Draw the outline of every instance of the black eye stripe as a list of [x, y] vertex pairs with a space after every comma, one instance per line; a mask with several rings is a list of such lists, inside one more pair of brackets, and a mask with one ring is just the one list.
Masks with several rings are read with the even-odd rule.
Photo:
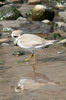
[[14, 36], [16, 38], [19, 36]]

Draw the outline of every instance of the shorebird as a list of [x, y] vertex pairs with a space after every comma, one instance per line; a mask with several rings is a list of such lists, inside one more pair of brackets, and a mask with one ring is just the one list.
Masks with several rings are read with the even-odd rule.
[[34, 73], [36, 70], [36, 65], [35, 67], [36, 63], [36, 56], [35, 51], [41, 48], [44, 48], [55, 43], [57, 41], [55, 40], [47, 40], [36, 35], [32, 34], [24, 34], [24, 32], [20, 30], [14, 30], [11, 35], [15, 40], [14, 43], [18, 45], [20, 47], [26, 51], [28, 51], [32, 53], [30, 57], [26, 59], [25, 60], [25, 61], [29, 61], [33, 56], [34, 58], [33, 67], [32, 65], [33, 69]]

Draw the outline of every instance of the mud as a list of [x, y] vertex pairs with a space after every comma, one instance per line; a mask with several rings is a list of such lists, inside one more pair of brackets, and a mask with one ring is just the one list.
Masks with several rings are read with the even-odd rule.
[[[22, 49], [20, 47], [16, 46], [15, 47], [12, 43], [11, 45], [5, 46], [0, 46], [0, 100], [23, 100], [21, 99], [26, 100], [37, 100], [35, 99], [42, 100], [65, 100], [66, 98], [66, 52], [58, 54], [59, 51], [63, 51], [64, 50], [60, 47], [62, 46], [56, 46], [58, 45], [51, 46], [48, 48], [43, 49], [37, 52], [36, 51], [37, 57], [37, 65], [36, 63], [37, 70], [35, 74], [33, 72], [32, 65], [30, 63], [24, 62], [22, 61], [26, 58], [30, 56], [30, 53], [25, 53], [24, 55], [18, 56], [17, 55], [15, 56], [13, 55], [13, 51], [18, 51], [18, 50], [22, 51]], [[26, 90], [24, 92], [18, 93], [15, 92], [15, 86], [16, 88], [18, 81], [23, 77], [29, 77], [30, 79], [37, 80], [37, 78], [40, 78], [42, 83], [48, 83], [49, 81], [50, 84], [45, 85], [40, 88], [30, 91]], [[57, 85], [54, 85], [50, 83], [51, 82], [53, 82]], [[33, 60], [33, 58], [31, 61], [32, 64]]]

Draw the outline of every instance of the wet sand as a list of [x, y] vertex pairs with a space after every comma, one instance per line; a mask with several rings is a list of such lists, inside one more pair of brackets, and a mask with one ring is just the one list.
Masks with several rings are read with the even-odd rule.
[[[43, 49], [35, 53], [37, 53], [37, 65], [36, 63], [37, 69], [36, 74], [34, 75], [32, 67], [29, 63], [25, 62], [22, 61], [29, 56], [30, 56], [30, 53], [25, 53], [25, 55], [17, 56], [13, 55], [13, 52], [16, 51], [20, 50], [21, 51], [22, 49], [20, 47], [12, 45], [7, 45], [9, 46], [0, 46], [0, 100], [38, 100], [36, 99], [41, 100], [65, 100], [66, 98], [66, 52], [59, 54], [56, 52], [64, 50], [60, 47], [62, 46], [51, 46], [48, 48]], [[56, 83], [55, 85], [51, 84], [44, 84], [46, 85], [41, 87], [41, 88], [30, 91], [26, 90], [24, 92], [18, 93], [15, 92], [15, 86], [16, 88], [18, 81], [23, 77], [29, 77], [30, 79], [34, 79], [34, 80], [38, 78], [39, 78], [45, 83], [52, 82]], [[32, 58], [31, 63], [33, 60]]]

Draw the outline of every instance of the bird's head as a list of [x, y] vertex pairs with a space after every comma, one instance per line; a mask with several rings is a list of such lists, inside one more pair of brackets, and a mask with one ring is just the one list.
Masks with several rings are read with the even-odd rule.
[[11, 37], [15, 40], [14, 43], [16, 46], [18, 38], [24, 34], [25, 33], [21, 30], [14, 30], [11, 35]]
[[15, 39], [24, 34], [25, 33], [21, 30], [14, 30], [11, 35], [11, 37]]

